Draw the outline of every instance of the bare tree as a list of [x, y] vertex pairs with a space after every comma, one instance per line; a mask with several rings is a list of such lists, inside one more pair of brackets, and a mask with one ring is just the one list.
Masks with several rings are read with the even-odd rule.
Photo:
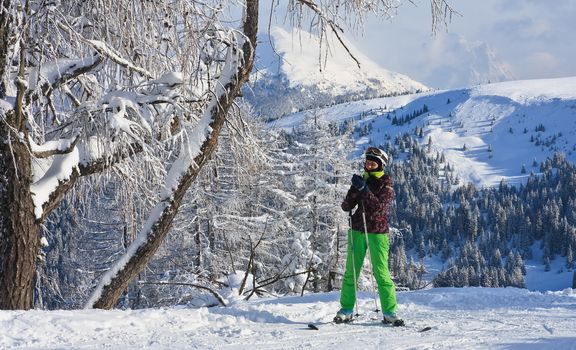
[[[135, 177], [146, 177], [149, 182], [159, 187], [149, 199], [152, 208], [128, 251], [104, 276], [87, 304], [88, 307], [112, 308], [127, 285], [145, 266], [165, 237], [180, 206], [185, 193], [215, 149], [219, 133], [233, 103], [252, 68], [258, 25], [258, 1], [198, 0], [166, 1], [92, 0], [28, 1], [1, 0], [0, 9], [0, 309], [30, 309], [33, 304], [33, 288], [40, 243], [39, 233], [43, 222], [71, 189], [76, 188], [80, 179], [118, 170], [120, 164]], [[308, 0], [289, 0], [289, 9], [299, 26], [305, 17], [305, 9], [321, 33], [332, 31], [340, 38], [339, 18], [360, 18], [368, 11], [393, 9], [396, 0], [355, 0], [339, 8], [340, 1], [318, 3]], [[223, 20], [229, 7], [238, 4], [243, 9], [242, 28], [232, 28]], [[433, 7], [433, 17], [438, 18], [451, 11], [444, 1], [431, 0], [444, 6]]]

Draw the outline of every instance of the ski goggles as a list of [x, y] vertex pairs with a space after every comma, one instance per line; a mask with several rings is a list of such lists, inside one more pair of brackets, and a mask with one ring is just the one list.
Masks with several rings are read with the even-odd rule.
[[384, 162], [382, 163], [385, 164], [388, 162], [388, 155], [384, 152], [378, 148], [374, 147], [370, 147], [366, 150], [365, 155], [367, 157], [372, 156], [380, 159]]

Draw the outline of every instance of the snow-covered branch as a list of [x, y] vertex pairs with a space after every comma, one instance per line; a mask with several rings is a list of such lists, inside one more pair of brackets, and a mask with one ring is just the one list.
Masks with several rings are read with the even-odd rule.
[[67, 138], [56, 140], [49, 141], [41, 145], [37, 145], [30, 137], [29, 141], [33, 155], [37, 158], [47, 158], [51, 156], [65, 154], [71, 152], [78, 142], [80, 138], [79, 133], [77, 135], [71, 138]]
[[40, 221], [56, 208], [64, 196], [74, 185], [80, 177], [99, 173], [136, 154], [142, 152], [143, 148], [142, 143], [134, 143], [128, 146], [123, 146], [115, 144], [111, 144], [105, 140], [93, 137], [85, 142], [80, 142], [76, 139], [77, 144], [64, 151], [57, 151], [59, 147], [65, 146], [70, 140], [53, 141], [48, 143], [53, 148], [49, 150], [47, 145], [38, 146], [39, 150], [46, 149], [44, 154], [52, 153], [49, 162], [38, 164], [34, 169], [36, 181], [31, 186], [35, 208], [36, 219]]
[[101, 55], [111, 60], [117, 64], [125, 68], [133, 71], [138, 73], [147, 78], [152, 79], [154, 75], [150, 72], [143, 68], [135, 65], [129, 60], [124, 58], [112, 48], [108, 46], [105, 42], [97, 40], [90, 40], [85, 38], [80, 34], [76, 32], [71, 28], [65, 24], [59, 23], [58, 26], [61, 29], [65, 31], [70, 35], [89, 45], [97, 51]]
[[[145, 93], [115, 91], [103, 96], [96, 106], [87, 105], [79, 107], [76, 113], [86, 119], [93, 119], [98, 116], [103, 128], [116, 137], [112, 140], [104, 135], [84, 136], [80, 141], [80, 135], [47, 142], [37, 146], [30, 137], [31, 149], [36, 158], [37, 166], [33, 167], [35, 181], [33, 185], [34, 200], [37, 220], [43, 218], [53, 210], [79, 177], [86, 176], [101, 172], [123, 160], [149, 149], [147, 143], [162, 139], [164, 124], [157, 130], [152, 126], [155, 121], [151, 113], [152, 105], [163, 104], [173, 105], [176, 116], [182, 113], [176, 102], [178, 98], [175, 89], [183, 83], [181, 73], [169, 72], [157, 79], [147, 83]], [[78, 127], [82, 127], [84, 121], [79, 116]], [[76, 154], [74, 158], [59, 155], [67, 155], [71, 153]], [[50, 158], [51, 159], [40, 162], [37, 158]]]
[[46, 95], [63, 84], [75, 78], [92, 70], [102, 62], [102, 56], [96, 53], [93, 55], [77, 59], [58, 59], [46, 63], [41, 66], [29, 70], [28, 75], [28, 91], [26, 95], [33, 96], [39, 84], [42, 95]]
[[87, 308], [112, 308], [122, 292], [128, 284], [146, 265], [165, 237], [180, 206], [185, 193], [197, 176], [199, 171], [216, 147], [218, 136], [234, 99], [240, 94], [240, 87], [247, 80], [253, 65], [258, 19], [258, 0], [247, 0], [243, 31], [244, 35], [234, 32], [230, 32], [230, 39], [235, 45], [228, 47], [226, 63], [217, 82], [211, 101], [197, 124], [183, 141], [178, 159], [172, 164], [160, 201], [150, 213], [147, 221], [136, 238], [128, 248], [126, 254], [117, 261], [104, 275], [86, 304]]

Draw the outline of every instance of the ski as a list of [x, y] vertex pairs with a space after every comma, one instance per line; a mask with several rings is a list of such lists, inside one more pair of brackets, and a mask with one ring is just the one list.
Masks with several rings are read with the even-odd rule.
[[[393, 323], [382, 320], [382, 323], [393, 327], [405, 327], [406, 325], [404, 321], [405, 320], [398, 320]], [[432, 330], [432, 327], [430, 326], [426, 326], [418, 330], [416, 331], [420, 333], [426, 332]]]
[[320, 323], [313, 324], [315, 323], [310, 323], [307, 325], [308, 329], [313, 330], [319, 330], [319, 328], [320, 326], [329, 325], [333, 324], [331, 325], [349, 324], [353, 323], [353, 320], [351, 320], [344, 322], [338, 322], [332, 321], [328, 322]]
[[319, 330], [319, 327], [327, 325], [335, 325], [352, 323], [352, 320], [351, 320], [344, 322], [337, 322], [333, 320], [333, 321], [317, 323], [316, 324], [312, 323], [310, 323], [307, 325], [308, 329], [313, 330]]
[[310, 323], [307, 325], [308, 329], [315, 330], [319, 330], [318, 326], [320, 325], [337, 324], [346, 324], [351, 323], [353, 322], [355, 318], [353, 318], [345, 320], [341, 320], [335, 317], [333, 320], [328, 322], [316, 324]]
[[[320, 330], [320, 326], [332, 324], [349, 324], [353, 323], [354, 319], [351, 319], [351, 320], [339, 322], [333, 321], [318, 324], [310, 323], [307, 325], [308, 329], [313, 330]], [[402, 320], [398, 320], [401, 322], [395, 322], [393, 323], [381, 321], [384, 324], [393, 327], [400, 327], [413, 328], [411, 327], [406, 327], [406, 323]], [[418, 329], [417, 328], [417, 332], [422, 333], [432, 330], [432, 326], [425, 326], [425, 327]], [[355, 324], [359, 325], [358, 323]]]

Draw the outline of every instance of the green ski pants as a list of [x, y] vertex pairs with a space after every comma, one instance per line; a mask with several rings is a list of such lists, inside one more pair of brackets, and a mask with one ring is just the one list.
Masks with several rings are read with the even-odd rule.
[[[385, 313], [391, 313], [395, 312], [397, 307], [396, 300], [395, 286], [391, 278], [388, 266], [389, 246], [389, 238], [387, 234], [375, 234], [367, 233], [370, 250], [370, 254], [373, 272], [378, 288], [382, 311]], [[364, 232], [350, 229], [348, 235], [348, 244], [346, 264], [346, 268], [343, 280], [340, 298], [341, 309], [353, 310], [356, 298], [355, 292], [352, 259], [355, 259], [356, 280], [358, 280], [367, 250], [366, 237]]]

